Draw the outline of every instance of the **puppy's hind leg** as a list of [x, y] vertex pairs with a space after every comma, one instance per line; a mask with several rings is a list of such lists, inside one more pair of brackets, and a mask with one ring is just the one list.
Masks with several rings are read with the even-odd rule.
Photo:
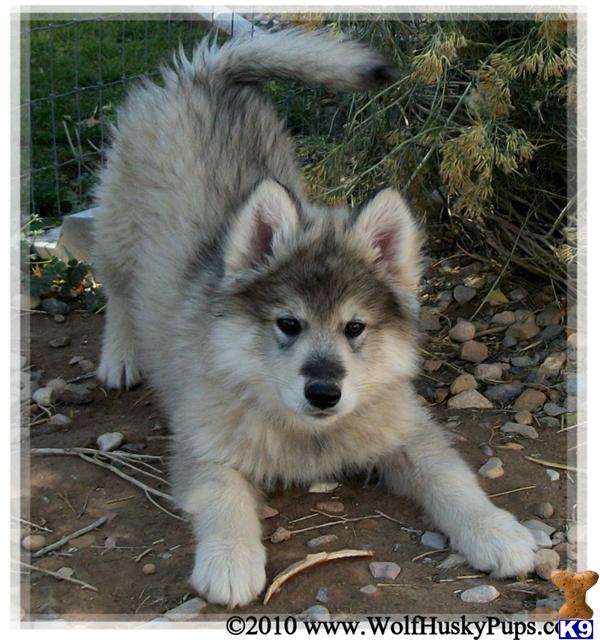
[[138, 365], [133, 324], [131, 313], [131, 302], [127, 294], [107, 282], [103, 284], [108, 294], [108, 300], [106, 310], [106, 318], [100, 363], [97, 373], [98, 378], [109, 388], [132, 387], [140, 381], [141, 377]]

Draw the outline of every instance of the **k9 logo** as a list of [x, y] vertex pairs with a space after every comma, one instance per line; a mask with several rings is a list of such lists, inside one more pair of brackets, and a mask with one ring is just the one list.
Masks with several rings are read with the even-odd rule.
[[558, 620], [558, 631], [559, 639], [564, 640], [568, 640], [580, 638], [589, 639], [593, 638], [593, 620], [576, 620]]

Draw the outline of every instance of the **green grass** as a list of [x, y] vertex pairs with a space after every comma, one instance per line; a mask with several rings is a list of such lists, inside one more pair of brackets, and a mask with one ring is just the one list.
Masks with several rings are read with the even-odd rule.
[[161, 63], [168, 61], [180, 42], [188, 52], [211, 26], [205, 22], [151, 15], [92, 16], [88, 13], [72, 16], [33, 16], [22, 24], [24, 60], [29, 79], [23, 74], [22, 90], [23, 118], [23, 175], [31, 174], [31, 181], [24, 180], [24, 203], [29, 202], [29, 213], [47, 218], [56, 217], [88, 206], [95, 173], [101, 160], [100, 151], [109, 138], [108, 124], [115, 121], [115, 109], [130, 83], [135, 81], [135, 77], [145, 73], [156, 75]]

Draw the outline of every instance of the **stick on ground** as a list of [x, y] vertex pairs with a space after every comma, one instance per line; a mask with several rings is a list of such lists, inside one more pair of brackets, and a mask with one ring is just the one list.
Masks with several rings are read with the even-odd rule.
[[93, 522], [89, 525], [63, 537], [59, 540], [44, 547], [33, 554], [34, 559], [42, 556], [49, 552], [59, 548], [63, 546], [72, 539], [79, 537], [105, 524], [109, 518], [109, 515], [104, 515]]

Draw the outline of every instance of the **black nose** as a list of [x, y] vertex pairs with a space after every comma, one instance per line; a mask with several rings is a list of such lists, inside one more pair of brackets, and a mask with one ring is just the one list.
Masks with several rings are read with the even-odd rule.
[[305, 396], [311, 405], [320, 409], [327, 409], [336, 405], [341, 397], [341, 391], [339, 387], [333, 383], [316, 381], [307, 383], [305, 387]]

